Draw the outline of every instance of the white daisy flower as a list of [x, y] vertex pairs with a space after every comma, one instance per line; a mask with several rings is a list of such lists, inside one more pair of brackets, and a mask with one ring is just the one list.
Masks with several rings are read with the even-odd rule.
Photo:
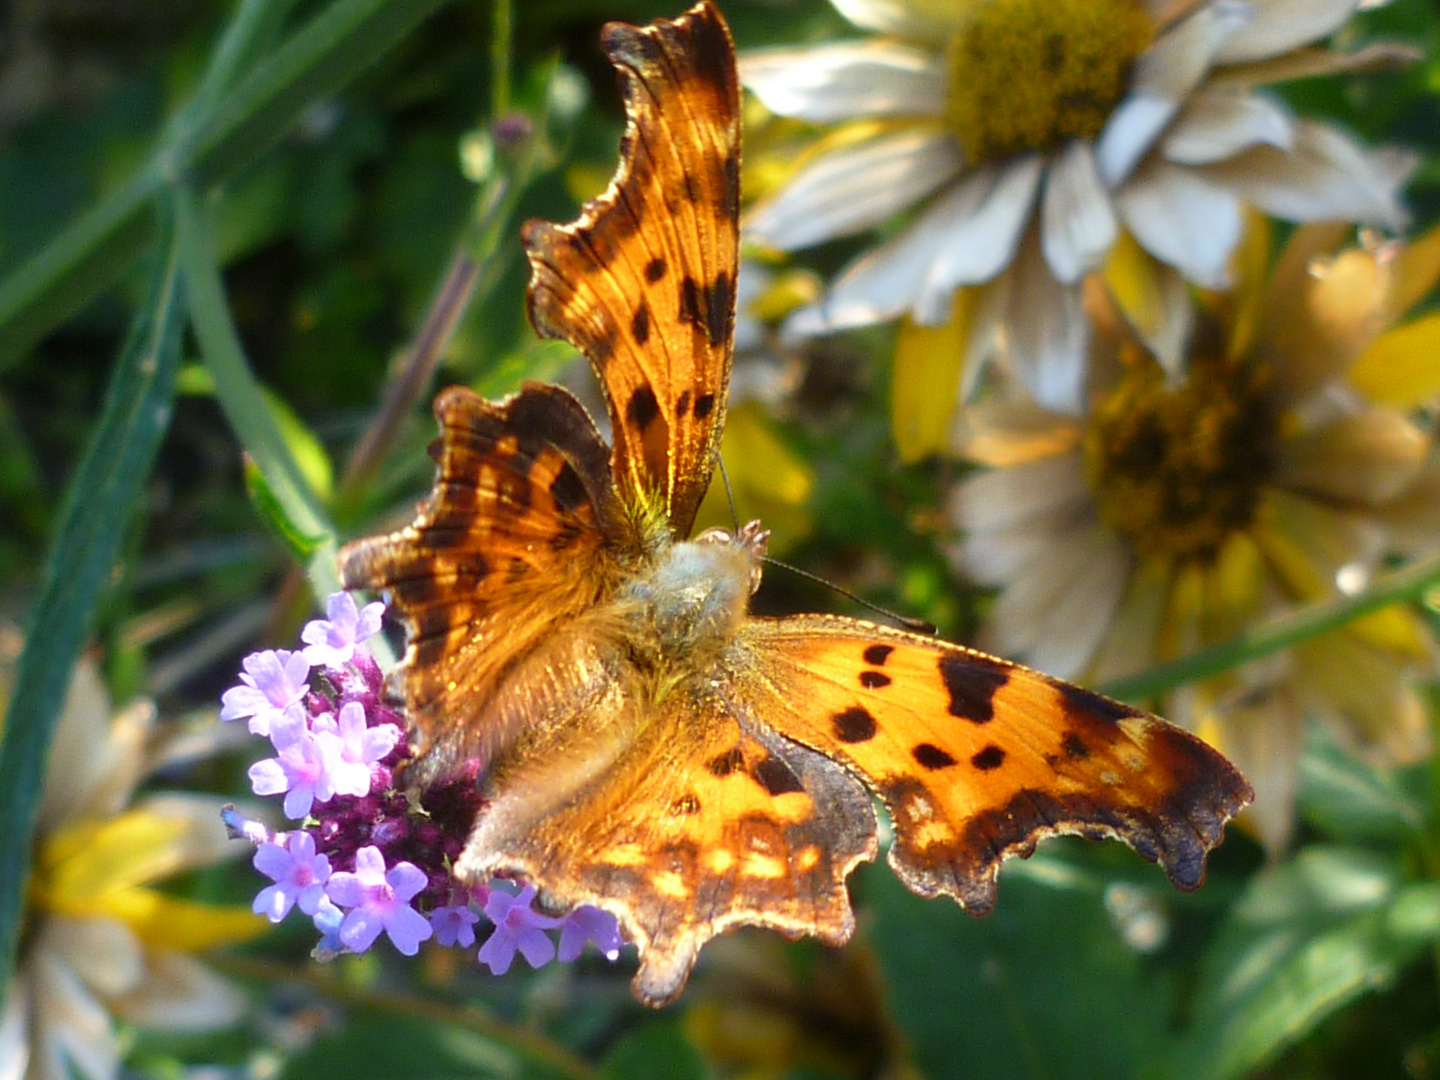
[[[809, 335], [909, 316], [924, 326], [949, 321], [957, 289], [982, 290], [981, 300], [958, 305], [967, 321], [967, 369], [1000, 350], [1041, 404], [1073, 412], [1080, 404], [1087, 330], [1078, 287], [1083, 275], [1102, 266], [1119, 239], [1128, 232], [1153, 258], [1158, 291], [1183, 297], [1183, 281], [1222, 288], [1246, 204], [1291, 221], [1338, 219], [1400, 229], [1406, 220], [1397, 193], [1413, 164], [1407, 154], [1367, 150], [1329, 126], [1302, 119], [1253, 87], [1292, 78], [1388, 65], [1413, 55], [1384, 44], [1349, 55], [1310, 45], [1346, 23], [1360, 0], [832, 0], [844, 16], [881, 37], [806, 47], [756, 50], [740, 58], [741, 79], [771, 112], [820, 124], [847, 124], [778, 191], [755, 207], [744, 225], [749, 241], [786, 252], [869, 229], [912, 207], [918, 210], [904, 229], [848, 266], [821, 301], [791, 316], [786, 332]], [[1183, 333], [1169, 324], [1155, 328], [1151, 342], [1167, 367], [1179, 364]], [[1171, 305], [1174, 320], [1186, 318], [1182, 303]]]
[[[956, 487], [951, 516], [964, 533], [954, 557], [963, 574], [1000, 590], [981, 631], [981, 646], [1066, 677], [1102, 683], [1231, 639], [1259, 621], [1302, 604], [1360, 591], [1388, 557], [1428, 555], [1440, 548], [1440, 457], [1432, 431], [1410, 417], [1435, 386], [1440, 323], [1427, 316], [1391, 325], [1440, 275], [1440, 253], [1430, 241], [1405, 250], [1395, 243], [1332, 254], [1346, 228], [1326, 223], [1298, 229], [1271, 273], [1267, 230], [1246, 234], [1235, 290], [1201, 295], [1184, 378], [1169, 378], [1096, 288], [1086, 289], [1095, 327], [1091, 357], [1097, 389], [1083, 417], [1047, 411], [1022, 398], [987, 398], [966, 411], [961, 451], [987, 466]], [[1279, 848], [1288, 840], [1305, 716], [1327, 721], [1338, 736], [1387, 760], [1410, 760], [1428, 748], [1427, 722], [1414, 681], [1440, 671], [1440, 654], [1420, 617], [1398, 604], [1167, 697], [1162, 712], [1211, 738], [1247, 774], [1258, 794], [1250, 819], [1266, 844]], [[1409, 378], [1386, 380], [1380, 402], [1364, 388], [1384, 356]]]

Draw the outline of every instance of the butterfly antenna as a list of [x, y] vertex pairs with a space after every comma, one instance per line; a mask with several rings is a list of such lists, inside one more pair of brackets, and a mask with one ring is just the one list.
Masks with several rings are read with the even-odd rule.
[[734, 529], [738, 532], [740, 526], [737, 509], [730, 480], [724, 464], [723, 457], [717, 455], [718, 464], [734, 525]]
[[900, 614], [869, 601], [842, 587], [820, 576], [767, 555], [762, 560], [767, 564], [790, 572], [812, 582], [827, 588], [912, 632], [932, 636], [937, 634], [938, 628], [930, 622]]

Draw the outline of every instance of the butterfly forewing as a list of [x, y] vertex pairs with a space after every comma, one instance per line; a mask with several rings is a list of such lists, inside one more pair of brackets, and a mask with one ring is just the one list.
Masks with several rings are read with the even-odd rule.
[[1042, 837], [1065, 833], [1119, 839], [1162, 867], [1179, 888], [1195, 889], [1203, 880], [1206, 851], [1220, 841], [1225, 822], [1254, 797], [1247, 783], [1221, 755], [1190, 734], [1151, 715], [1014, 664], [948, 643], [842, 617], [816, 615], [748, 622], [740, 634], [731, 686], [737, 711], [764, 717], [779, 733], [815, 749], [861, 776], [886, 804], [896, 829], [889, 861], [909, 887], [923, 895], [951, 894], [973, 913], [984, 914], [994, 902], [998, 866], [1008, 855], [1030, 853]]
[[606, 193], [586, 205], [579, 220], [565, 227], [538, 221], [527, 225], [524, 239], [533, 270], [529, 298], [532, 321], [542, 335], [568, 340], [588, 356], [604, 387], [613, 426], [615, 477], [627, 505], [663, 514], [677, 538], [687, 535], [711, 477], [726, 405], [738, 259], [739, 97], [728, 30], [715, 8], [704, 4], [677, 19], [642, 28], [610, 23], [602, 40], [622, 79], [627, 115], [620, 168]]
[[518, 395], [494, 404], [463, 388], [451, 388], [437, 397], [434, 408], [443, 435], [432, 449], [438, 464], [435, 486], [412, 525], [399, 532], [352, 543], [341, 552], [341, 575], [346, 588], [388, 589], [392, 608], [406, 624], [409, 644], [399, 675], [410, 720], [417, 728], [432, 771], [491, 748], [501, 733], [487, 729], [498, 714], [489, 707], [501, 677], [577, 614], [594, 606], [609, 582], [609, 551], [623, 544], [623, 538], [606, 535], [606, 528], [618, 528], [605, 446], [581, 405], [559, 387], [529, 384]]

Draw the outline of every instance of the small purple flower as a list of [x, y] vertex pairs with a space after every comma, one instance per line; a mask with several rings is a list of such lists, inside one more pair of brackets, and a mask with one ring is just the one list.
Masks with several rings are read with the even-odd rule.
[[430, 919], [434, 932], [436, 942], [443, 946], [458, 946], [462, 948], [468, 948], [474, 944], [476, 938], [474, 927], [479, 920], [479, 915], [467, 905], [447, 905], [438, 907], [431, 912]]
[[587, 941], [593, 941], [599, 952], [612, 962], [618, 957], [621, 941], [619, 926], [614, 916], [594, 906], [586, 905], [575, 909], [564, 918], [558, 950], [558, 959], [562, 962], [569, 962], [578, 958], [584, 950]]
[[260, 844], [253, 859], [254, 867], [276, 883], [261, 890], [252, 907], [255, 913], [266, 915], [273, 924], [281, 921], [296, 904], [307, 915], [315, 915], [325, 898], [324, 886], [332, 872], [327, 855], [316, 853], [315, 839], [308, 832], [298, 831], [277, 837], [278, 842]]
[[275, 722], [271, 735], [278, 752], [277, 757], [255, 762], [248, 771], [256, 795], [285, 794], [283, 808], [286, 815], [295, 820], [306, 818], [315, 802], [328, 802], [334, 795], [333, 771], [340, 758], [340, 738], [329, 731], [311, 732], [302, 717], [283, 713]]
[[263, 822], [245, 818], [233, 804], [225, 804], [221, 810], [221, 820], [225, 826], [230, 839], [244, 839], [255, 845], [277, 842], [276, 836]]
[[322, 936], [310, 954], [318, 962], [329, 962], [345, 951], [339, 937], [339, 932], [342, 925], [345, 913], [327, 897], [323, 897], [313, 917], [313, 923]]
[[420, 942], [432, 937], [433, 932], [430, 922], [410, 906], [409, 901], [426, 887], [427, 875], [411, 863], [402, 861], [387, 872], [381, 852], [375, 846], [365, 846], [356, 853], [356, 869], [354, 873], [340, 872], [331, 875], [326, 892], [335, 904], [349, 908], [339, 929], [339, 940], [354, 952], [366, 952], [383, 930], [398, 951], [408, 956], [417, 954]]
[[260, 736], [269, 736], [272, 724], [287, 712], [294, 711], [309, 690], [307, 680], [311, 666], [302, 653], [283, 650], [274, 650], [251, 654], [242, 661], [244, 672], [240, 677], [244, 685], [233, 687], [222, 695], [221, 721], [228, 721], [249, 717], [249, 731]]
[[503, 975], [511, 967], [516, 951], [520, 952], [533, 968], [540, 968], [556, 956], [555, 944], [544, 931], [560, 926], [560, 920], [545, 916], [533, 910], [532, 903], [536, 892], [534, 885], [527, 885], [515, 896], [493, 886], [485, 905], [485, 914], [495, 925], [495, 930], [479, 950], [478, 959], [489, 967], [494, 975]]
[[359, 611], [353, 598], [347, 591], [332, 593], [327, 602], [327, 620], [312, 620], [304, 627], [301, 636], [306, 645], [303, 654], [310, 663], [334, 669], [341, 668], [351, 660], [355, 647], [380, 630], [384, 603], [372, 602]]
[[387, 756], [401, 738], [400, 728], [392, 723], [368, 727], [364, 708], [359, 702], [348, 702], [341, 707], [338, 722], [330, 714], [317, 718], [314, 725], [316, 731], [334, 733], [340, 744], [339, 759], [332, 770], [333, 786], [337, 794], [364, 797], [370, 793], [372, 782], [372, 766]]

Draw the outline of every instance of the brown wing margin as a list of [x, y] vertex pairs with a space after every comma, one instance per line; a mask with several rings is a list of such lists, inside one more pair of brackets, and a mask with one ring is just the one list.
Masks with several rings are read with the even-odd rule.
[[539, 335], [567, 340], [587, 355], [605, 389], [613, 427], [615, 480], [631, 511], [663, 511], [675, 536], [687, 536], [712, 474], [726, 407], [738, 261], [740, 101], [731, 39], [722, 15], [706, 1], [675, 20], [663, 20], [641, 29], [612, 22], [602, 33], [603, 47], [620, 74], [627, 115], [619, 168], [606, 193], [586, 204], [579, 219], [566, 226], [531, 221], [523, 231], [532, 270], [528, 309]]

